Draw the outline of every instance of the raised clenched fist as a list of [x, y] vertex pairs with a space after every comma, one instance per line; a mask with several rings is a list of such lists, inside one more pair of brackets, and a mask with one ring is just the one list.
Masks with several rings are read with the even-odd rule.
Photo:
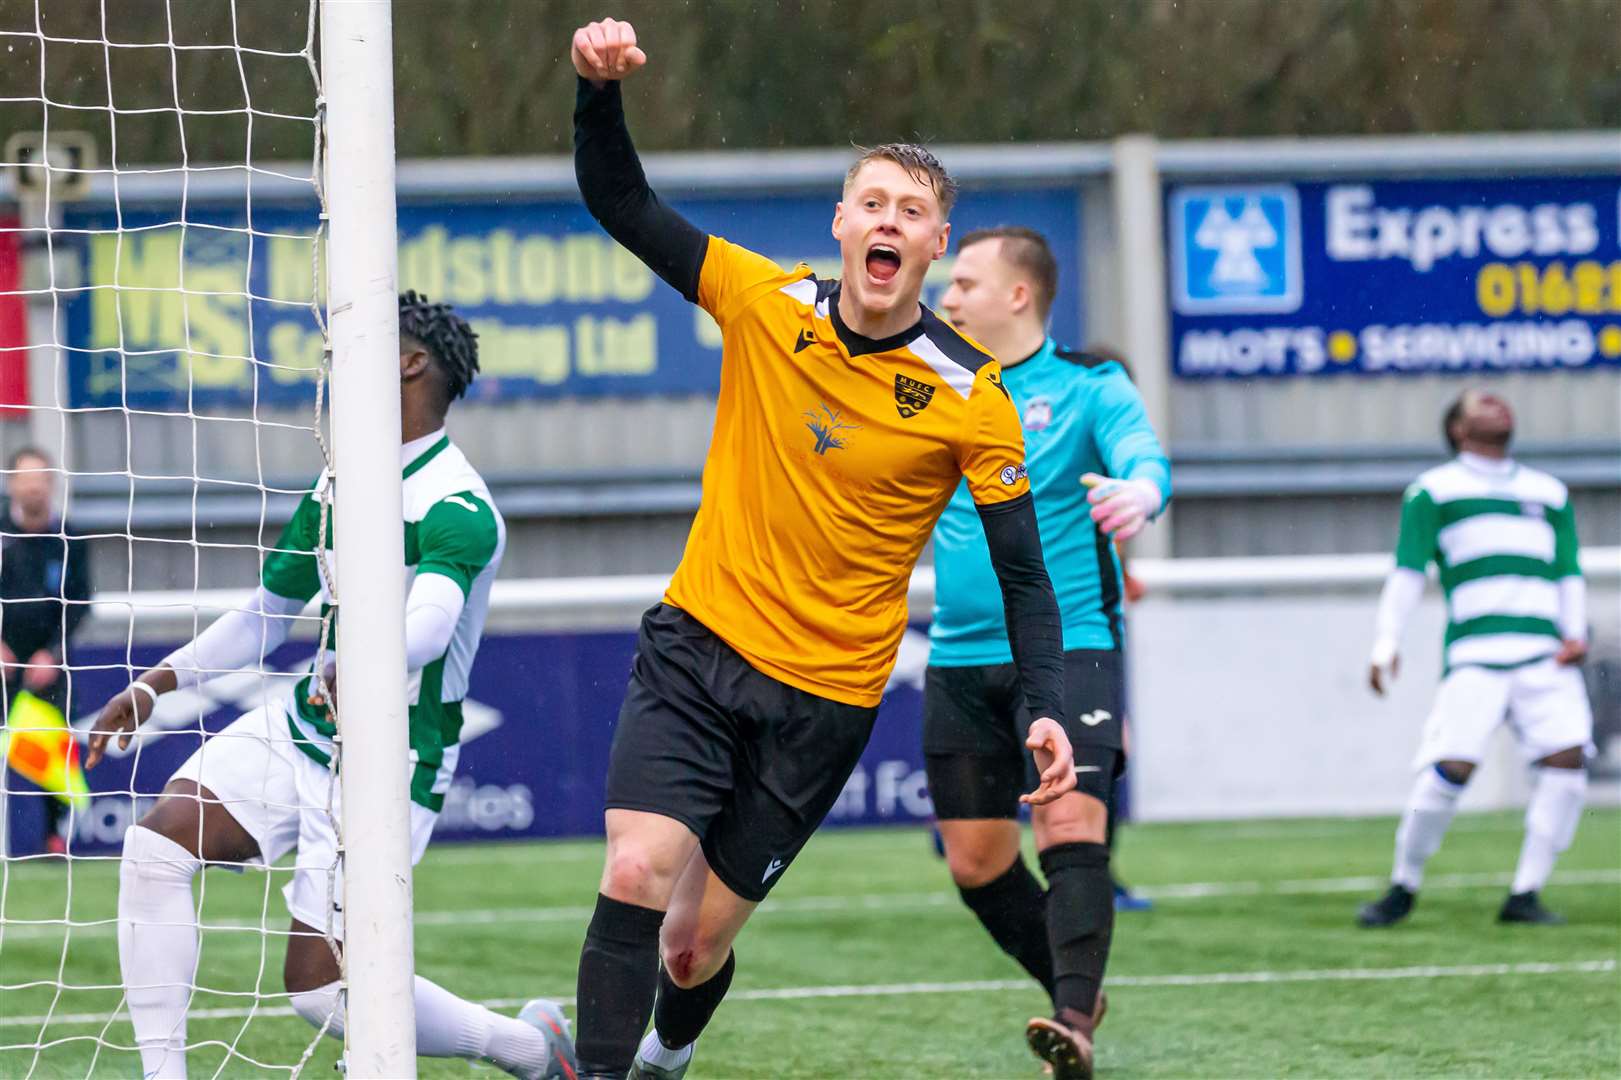
[[634, 27], [628, 22], [606, 18], [578, 28], [572, 38], [570, 57], [579, 76], [599, 84], [624, 78], [642, 67], [648, 61], [645, 52], [638, 47]]

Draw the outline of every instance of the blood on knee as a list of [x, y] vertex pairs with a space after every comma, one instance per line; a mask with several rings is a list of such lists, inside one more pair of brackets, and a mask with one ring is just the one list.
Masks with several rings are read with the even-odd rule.
[[666, 939], [661, 948], [661, 958], [667, 975], [679, 988], [688, 989], [706, 982], [722, 967], [730, 947], [721, 945], [712, 934], [705, 933], [692, 926], [690, 932], [680, 934], [673, 939]]
[[692, 975], [696, 968], [696, 953], [691, 949], [682, 949], [666, 958], [666, 969], [672, 981], [684, 988], [691, 985]]

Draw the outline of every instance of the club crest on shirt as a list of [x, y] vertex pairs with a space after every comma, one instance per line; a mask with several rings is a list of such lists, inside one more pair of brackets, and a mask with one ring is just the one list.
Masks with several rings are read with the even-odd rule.
[[1051, 425], [1053, 418], [1053, 409], [1051, 400], [1043, 395], [1031, 399], [1023, 410], [1023, 425], [1026, 431], [1039, 432], [1044, 430]]
[[922, 411], [929, 405], [936, 390], [936, 386], [896, 373], [894, 383], [894, 395], [900, 417], [909, 419]]

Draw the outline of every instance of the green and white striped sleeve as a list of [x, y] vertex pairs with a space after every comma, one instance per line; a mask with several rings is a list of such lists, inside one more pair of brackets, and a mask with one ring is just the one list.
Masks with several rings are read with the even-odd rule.
[[266, 590], [285, 598], [307, 602], [320, 589], [320, 573], [315, 552], [321, 540], [320, 506], [313, 493], [307, 493], [282, 531], [272, 551], [265, 558], [260, 581]]

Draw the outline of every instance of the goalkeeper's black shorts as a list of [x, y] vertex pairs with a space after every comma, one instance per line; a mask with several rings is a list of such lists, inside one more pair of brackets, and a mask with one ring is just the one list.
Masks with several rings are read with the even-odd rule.
[[680, 609], [660, 603], [643, 615], [633, 670], [612, 743], [606, 789], [606, 807], [657, 813], [685, 823], [700, 839], [704, 855], [717, 877], [741, 898], [762, 901], [834, 805], [866, 746], [877, 710], [822, 698], [762, 675], [706, 627]]
[[[1031, 753], [1023, 744], [1033, 719], [1026, 706], [1014, 663], [966, 666], [929, 666], [925, 674], [923, 744], [930, 792], [938, 819], [1015, 818], [1019, 812], [1019, 794], [1033, 790], [1039, 782]], [[1078, 791], [1108, 804], [1116, 778], [1124, 768], [1123, 737], [1124, 692], [1122, 654], [1117, 650], [1074, 649], [1065, 652], [1065, 730], [1074, 749]]]

